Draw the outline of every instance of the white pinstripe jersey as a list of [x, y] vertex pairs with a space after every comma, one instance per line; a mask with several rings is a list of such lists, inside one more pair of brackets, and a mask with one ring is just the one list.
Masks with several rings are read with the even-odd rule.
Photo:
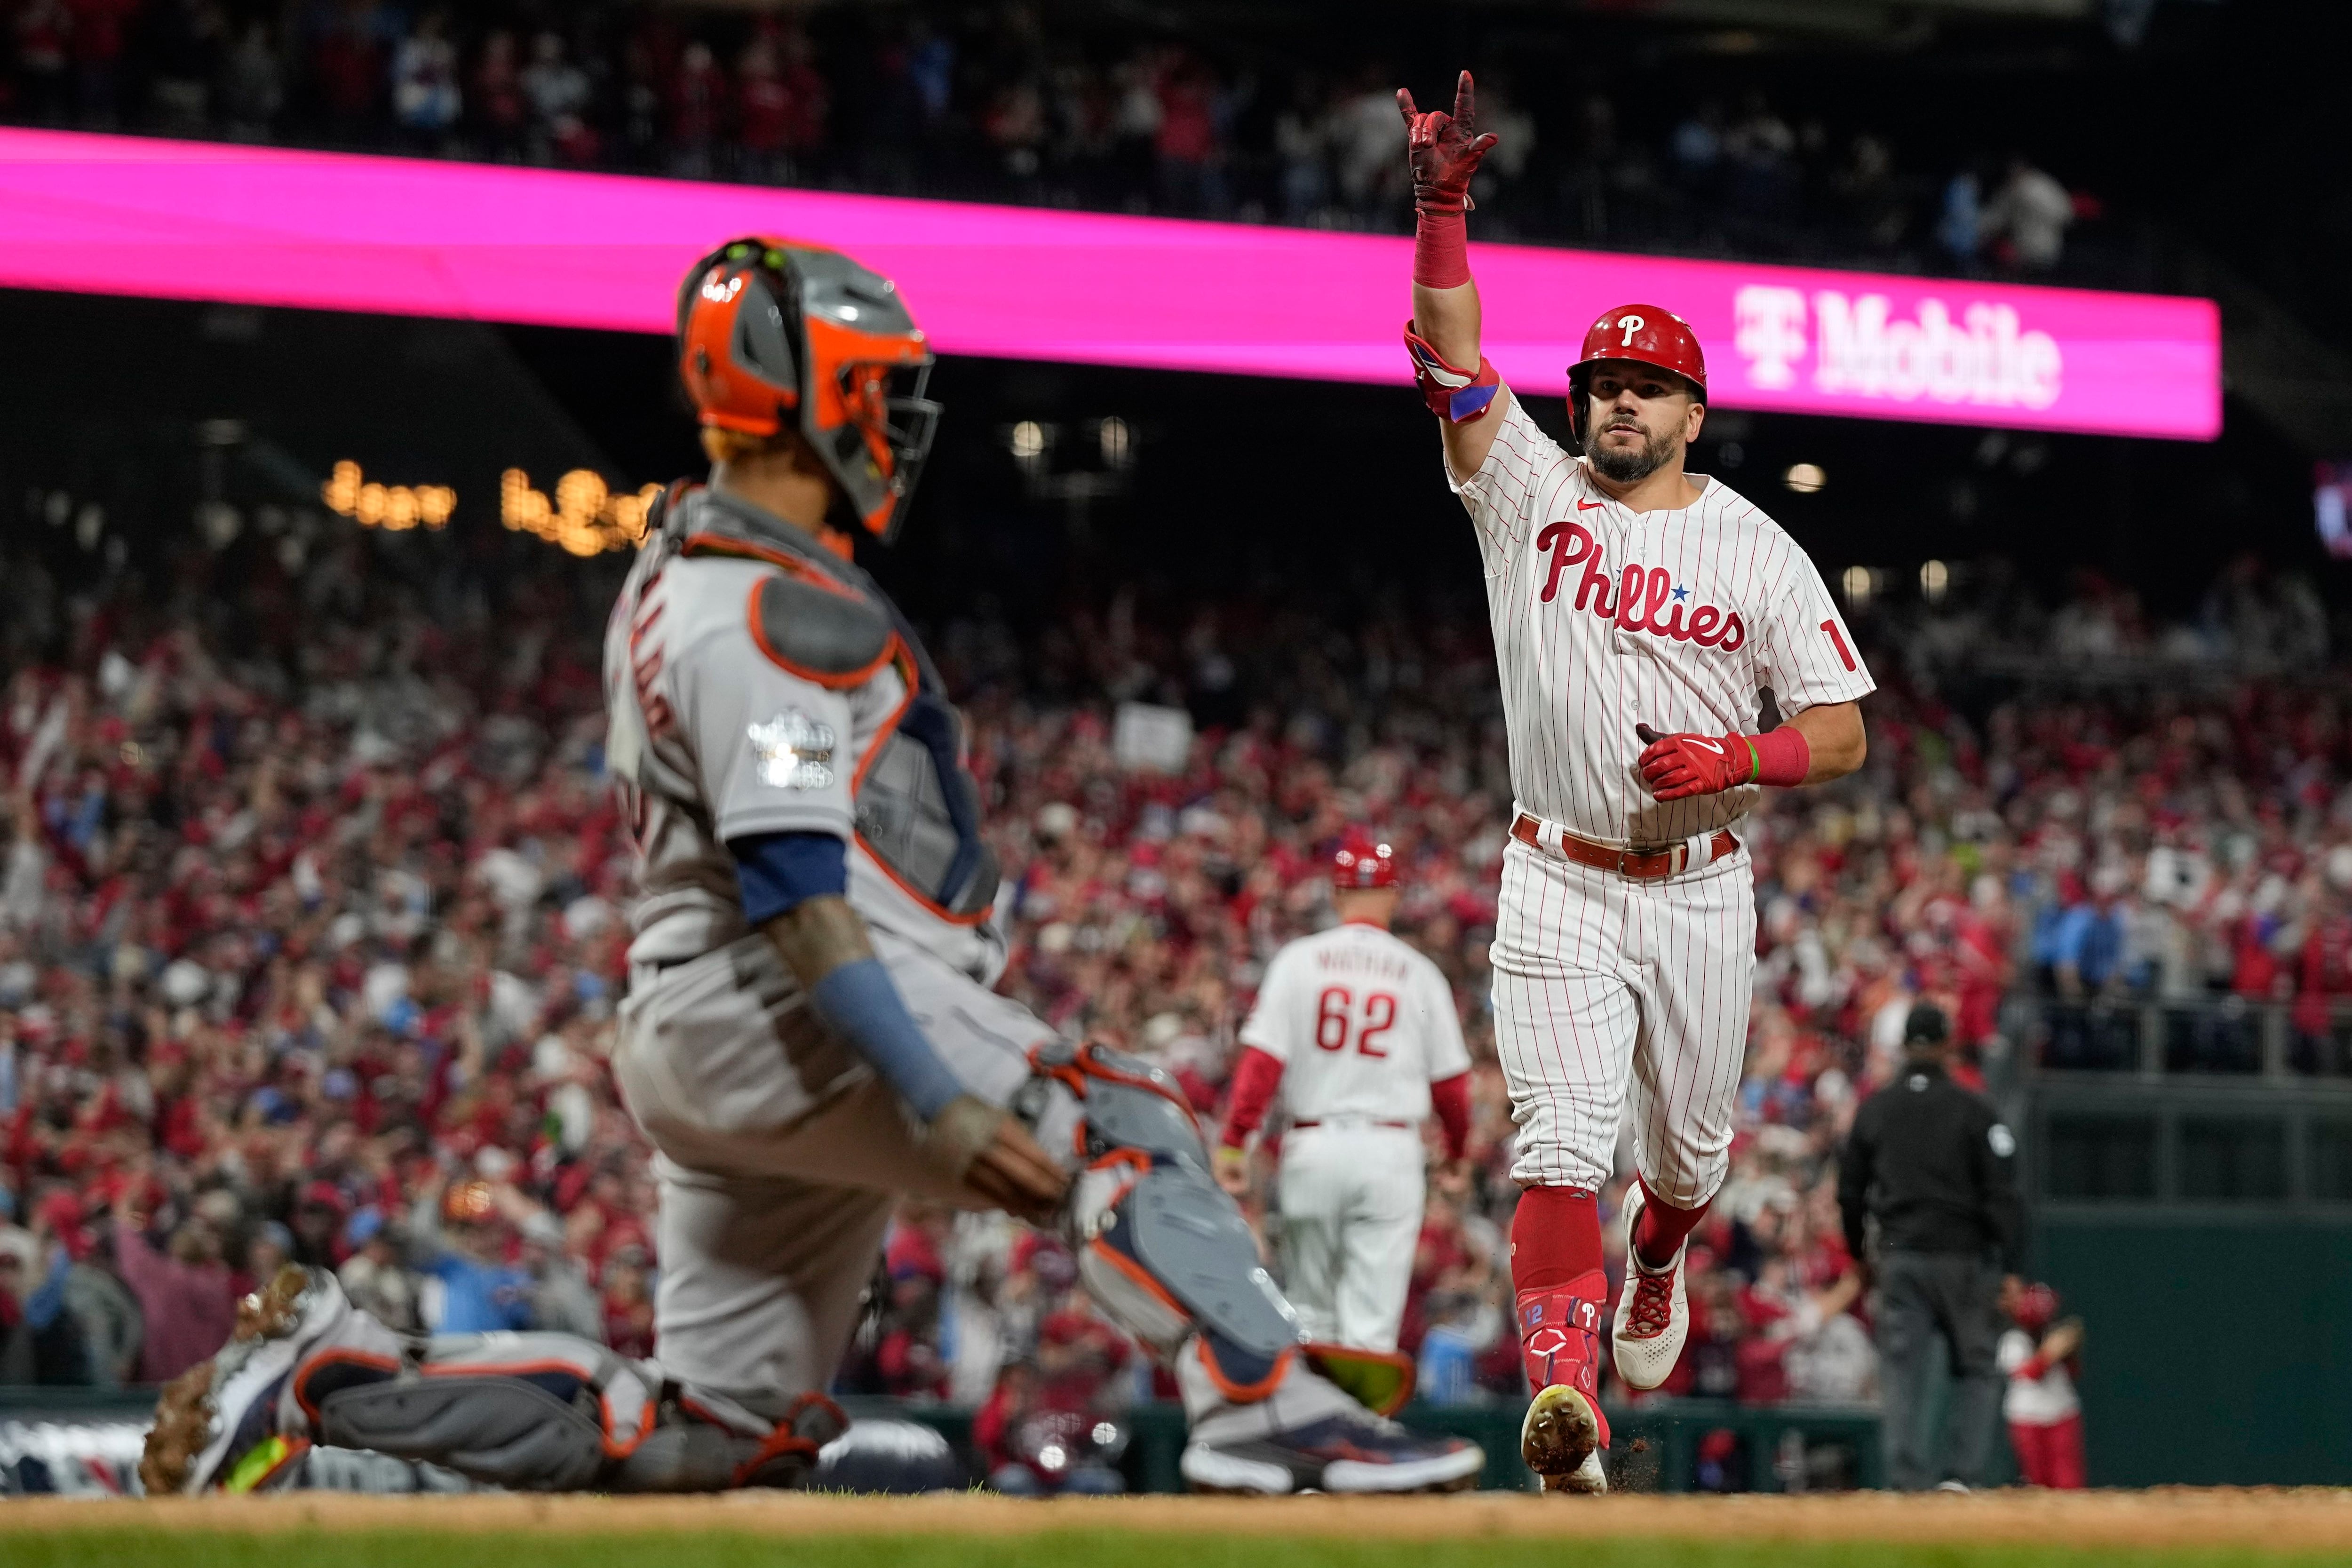
[[1855, 700], [1875, 688], [1815, 566], [1782, 528], [1720, 481], [1692, 475], [1701, 498], [1683, 510], [1633, 513], [1594, 485], [1584, 464], [1544, 434], [1512, 396], [1488, 458], [1468, 481], [1452, 481], [1475, 522], [1484, 562], [1517, 799], [1520, 809], [1601, 842], [1661, 846], [1728, 825], [1750, 810], [1761, 792], [1754, 785], [1663, 804], [1654, 800], [1633, 767], [1643, 748], [1634, 726], [1712, 735], [1755, 730], [1761, 689], [1769, 687], [1784, 719], [1816, 705]]

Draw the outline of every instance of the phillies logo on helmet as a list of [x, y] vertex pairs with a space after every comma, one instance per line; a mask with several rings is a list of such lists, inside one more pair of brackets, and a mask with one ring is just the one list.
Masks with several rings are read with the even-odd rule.
[[1361, 830], [1352, 830], [1343, 837], [1332, 858], [1332, 882], [1336, 890], [1390, 888], [1398, 886], [1398, 875], [1393, 852], [1389, 844], [1377, 840]]
[[1568, 369], [1572, 391], [1570, 405], [1571, 429], [1580, 446], [1584, 442], [1588, 399], [1585, 392], [1594, 366], [1604, 362], [1632, 362], [1666, 372], [1689, 382], [1695, 400], [1703, 403], [1706, 400], [1706, 372], [1704, 354], [1694, 331], [1681, 316], [1654, 305], [1632, 303], [1603, 312], [1585, 333], [1579, 360]]

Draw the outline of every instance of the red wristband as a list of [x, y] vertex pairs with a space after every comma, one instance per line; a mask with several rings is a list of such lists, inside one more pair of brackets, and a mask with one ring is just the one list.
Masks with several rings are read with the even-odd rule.
[[1416, 285], [1436, 289], [1453, 289], [1471, 282], [1471, 277], [1466, 259], [1466, 222], [1464, 211], [1457, 207], [1450, 210], [1422, 205], [1417, 211], [1412, 280]]
[[1771, 731], [1745, 737], [1755, 757], [1755, 773], [1749, 782], [1783, 787], [1802, 784], [1810, 770], [1810, 746], [1801, 731], [1792, 725], [1784, 723]]

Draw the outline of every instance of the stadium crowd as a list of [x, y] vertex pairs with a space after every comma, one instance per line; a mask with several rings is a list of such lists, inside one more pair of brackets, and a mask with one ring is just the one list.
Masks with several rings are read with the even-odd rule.
[[[0, 754], [8, 846], [0, 882], [0, 1381], [109, 1384], [167, 1380], [220, 1342], [238, 1296], [288, 1258], [338, 1269], [352, 1297], [394, 1324], [451, 1330], [551, 1325], [650, 1352], [653, 1183], [602, 1061], [624, 973], [630, 846], [599, 773], [602, 725], [594, 640], [612, 574], [512, 540], [493, 569], [442, 541], [353, 533], [297, 565], [253, 542], [68, 593], [30, 546], [0, 563]], [[2352, 734], [2337, 691], [2229, 679], [2242, 632], [2307, 602], [2294, 586], [2234, 578], [2198, 626], [2158, 637], [2089, 594], [2033, 624], [1946, 604], [1856, 614], [1881, 672], [1867, 771], [1832, 790], [1776, 799], [1749, 824], [1761, 916], [1755, 1020], [1731, 1174], [1692, 1257], [1695, 1341], [1667, 1392], [1759, 1401], [1868, 1401], [1874, 1363], [1838, 1224], [1832, 1159], [1858, 1098], [1888, 1075], [1914, 998], [1942, 1001], [1973, 1064], [1993, 1072], [2043, 1038], [2031, 998], [2224, 997], [2291, 1003], [2310, 1069], [2341, 1070], [2329, 1008], [2352, 995]], [[1433, 1183], [1405, 1332], [1433, 1399], [1511, 1398], [1519, 1380], [1505, 1260], [1512, 1131], [1486, 1018], [1486, 951], [1510, 791], [1486, 631], [1475, 616], [1380, 608], [1342, 619], [1296, 601], [1193, 604], [1162, 616], [1124, 595], [1025, 634], [985, 617], [934, 627], [934, 647], [966, 710], [1004, 865], [1010, 990], [1057, 1025], [1152, 1056], [1213, 1116], [1255, 977], [1279, 942], [1328, 919], [1327, 848], [1347, 823], [1378, 825], [1407, 868], [1400, 926], [1453, 980], [1475, 1063], [1471, 1159]], [[1087, 1309], [1063, 1247], [1003, 1221], [908, 1207], [895, 1228], [845, 1387], [982, 1405], [980, 1435], [1017, 1485], [1022, 1432], [1091, 1419], [1150, 1389], [1148, 1365]], [[2009, 696], [1970, 718], [1916, 671], [1956, 623], [2042, 643], [2105, 623], [2116, 652], [2169, 647], [2174, 678], [2102, 695]], [[1123, 764], [1115, 713], [1138, 699], [1190, 711], [1199, 728], [1172, 772]]]
[[[0, 81], [0, 118], [24, 122], [888, 192], [1351, 228], [1395, 229], [1409, 223], [1394, 62], [1370, 58], [1305, 68], [1277, 41], [1218, 33], [1213, 42], [1087, 10], [1011, 0], [981, 6], [827, 7], [746, 17], [618, 3], [562, 7], [406, 5], [389, 0], [4, 0], [13, 67]], [[1947, 270], [2049, 273], [2066, 258], [2069, 226], [2100, 209], [2024, 156], [1906, 163], [1882, 126], [1836, 126], [1814, 112], [1791, 118], [1753, 88], [1695, 100], [1659, 118], [1621, 92], [1537, 93], [1555, 69], [1495, 45], [1517, 70], [1482, 69], [1481, 121], [1504, 138], [1482, 174], [1480, 235]]]

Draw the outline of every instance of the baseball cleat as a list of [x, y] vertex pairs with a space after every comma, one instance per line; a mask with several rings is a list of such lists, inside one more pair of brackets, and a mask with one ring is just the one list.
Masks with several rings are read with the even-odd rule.
[[1644, 1199], [1638, 1181], [1628, 1190], [1625, 1207], [1627, 1271], [1615, 1311], [1612, 1339], [1615, 1366], [1620, 1378], [1633, 1391], [1650, 1391], [1663, 1384], [1674, 1370], [1687, 1339], [1690, 1319], [1683, 1265], [1687, 1247], [1687, 1237], [1666, 1266], [1656, 1269], [1643, 1262], [1633, 1240]]
[[1569, 1385], [1555, 1384], [1544, 1388], [1534, 1397], [1523, 1420], [1521, 1451], [1524, 1463], [1543, 1480], [1543, 1490], [1599, 1495], [1608, 1490], [1600, 1456], [1605, 1442], [1602, 1424], [1596, 1407], [1583, 1393]]
[[354, 1315], [333, 1274], [290, 1264], [239, 1303], [233, 1336], [211, 1360], [199, 1363], [164, 1388], [146, 1442], [140, 1472], [148, 1495], [219, 1488], [236, 1492], [263, 1489], [285, 1474], [309, 1447], [307, 1433], [282, 1431], [286, 1382], [303, 1355], [346, 1326]]
[[1195, 1438], [1181, 1456], [1181, 1471], [1195, 1491], [1281, 1495], [1314, 1490], [1333, 1493], [1391, 1493], [1454, 1490], [1473, 1486], [1485, 1466], [1485, 1453], [1467, 1438], [1419, 1436], [1391, 1421], [1362, 1412], [1328, 1415], [1304, 1426], [1262, 1436], [1218, 1443]]

